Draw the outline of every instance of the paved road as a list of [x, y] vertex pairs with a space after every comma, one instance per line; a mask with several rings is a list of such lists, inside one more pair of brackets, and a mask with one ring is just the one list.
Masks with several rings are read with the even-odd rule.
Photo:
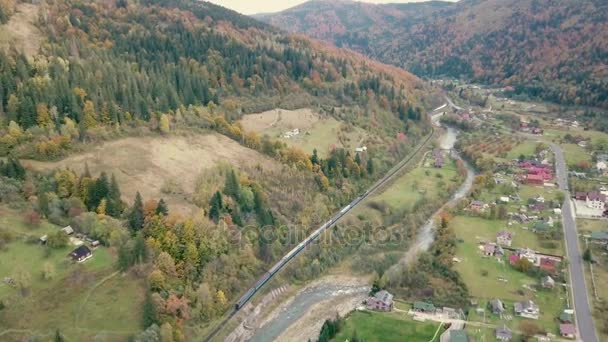
[[447, 95], [445, 98], [448, 103], [450, 106], [451, 107], [457, 110], [463, 110], [463, 108], [456, 105], [454, 103]]
[[559, 187], [564, 192], [565, 198], [564, 204], [562, 210], [567, 255], [569, 259], [569, 263], [571, 283], [571, 290], [577, 323], [579, 338], [585, 342], [594, 342], [598, 341], [590, 307], [584, 272], [584, 266], [578, 238], [574, 209], [568, 187], [568, 180], [566, 163], [563, 152], [559, 146], [555, 144], [550, 144], [551, 148], [555, 154], [556, 164], [556, 174]]

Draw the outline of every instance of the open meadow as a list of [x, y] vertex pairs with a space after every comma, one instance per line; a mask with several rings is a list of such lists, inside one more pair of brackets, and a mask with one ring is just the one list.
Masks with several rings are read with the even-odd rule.
[[[371, 342], [386, 342], [419, 341], [432, 342], [439, 341], [439, 334], [444, 330], [440, 328], [440, 323], [434, 322], [419, 322], [412, 320], [410, 316], [404, 313], [395, 312], [391, 313], [387, 313], [364, 311], [355, 311], [346, 317], [344, 324], [340, 332], [332, 341], [341, 342], [350, 340], [354, 334], [362, 341]], [[434, 336], [439, 328], [441, 332]]]
[[[279, 167], [278, 162], [260, 153], [245, 147], [222, 135], [211, 133], [209, 134], [193, 134], [186, 136], [167, 136], [131, 137], [107, 142], [87, 152], [72, 155], [62, 160], [55, 162], [23, 161], [23, 164], [37, 170], [46, 170], [70, 168], [78, 173], [84, 172], [85, 162], [95, 177], [104, 170], [108, 175], [114, 174], [121, 187], [123, 199], [130, 204], [138, 190], [146, 200], [164, 198], [171, 210], [187, 214], [195, 208], [191, 196], [197, 179], [201, 172], [211, 168], [222, 162], [237, 166], [260, 166], [264, 168]], [[170, 183], [170, 191], [162, 191]]]
[[[320, 156], [326, 156], [333, 148], [340, 147], [353, 151], [363, 143], [368, 136], [367, 132], [360, 128], [343, 123], [331, 117], [323, 117], [309, 109], [288, 110], [282, 109], [276, 109], [265, 112], [245, 115], [240, 122], [244, 129], [248, 131], [253, 131], [262, 135], [266, 134], [274, 138], [278, 138], [290, 146], [296, 146], [308, 153], [312, 153], [315, 148]], [[292, 132], [297, 129], [297, 134]]]
[[[98, 337], [103, 337], [108, 341], [126, 341], [130, 335], [136, 334], [140, 330], [141, 306], [144, 291], [142, 281], [129, 274], [121, 274], [115, 271], [116, 258], [112, 250], [104, 247], [94, 249], [92, 258], [80, 264], [70, 261], [67, 256], [76, 246], [70, 245], [63, 248], [55, 249], [43, 246], [36, 242], [39, 236], [57, 231], [61, 228], [44, 222], [37, 228], [30, 227], [14, 211], [0, 206], [0, 228], [9, 232], [14, 238], [0, 250], [0, 280], [10, 278], [15, 280], [14, 286], [0, 281], [0, 300], [4, 306], [0, 311], [0, 341], [21, 341], [24, 333], [28, 336], [38, 336], [43, 338], [51, 336], [58, 330], [70, 341], [88, 341]], [[22, 291], [17, 284], [21, 282], [27, 283], [27, 291]]]

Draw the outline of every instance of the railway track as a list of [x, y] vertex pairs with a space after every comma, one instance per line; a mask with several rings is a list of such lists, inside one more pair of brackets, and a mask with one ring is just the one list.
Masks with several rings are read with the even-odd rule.
[[227, 323], [261, 288], [289, 263], [289, 261], [301, 253], [308, 245], [314, 241], [326, 230], [335, 226], [339, 220], [376, 191], [387, 183], [396, 175], [407, 166], [412, 159], [419, 154], [434, 135], [435, 131], [434, 127], [431, 127], [431, 133], [416, 148], [410, 155], [401, 161], [395, 166], [382, 178], [375, 183], [366, 191], [340, 210], [327, 221], [291, 250], [280, 260], [275, 264], [250, 288], [245, 293], [235, 304], [230, 314], [211, 331], [204, 339], [205, 342], [211, 341]]

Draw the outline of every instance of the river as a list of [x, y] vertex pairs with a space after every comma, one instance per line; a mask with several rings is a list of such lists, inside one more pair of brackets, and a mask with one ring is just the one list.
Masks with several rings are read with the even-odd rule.
[[[368, 286], [345, 285], [337, 283], [324, 283], [304, 289], [294, 296], [291, 303], [283, 308], [279, 314], [272, 320], [255, 331], [251, 340], [258, 342], [264, 342], [277, 339], [280, 335], [305, 316], [308, 310], [317, 304], [332, 298], [350, 298], [354, 295], [364, 296], [369, 290]], [[433, 241], [434, 217], [446, 206], [451, 206], [467, 195], [472, 186], [475, 175], [473, 168], [467, 162], [467, 178], [447, 203], [432, 216], [419, 231], [416, 240], [405, 253], [400, 263], [409, 263], [420, 252], [428, 249]], [[458, 131], [452, 128], [447, 128], [439, 140], [440, 148], [448, 150], [452, 149], [457, 139]], [[434, 116], [432, 122], [439, 127], [439, 116]]]

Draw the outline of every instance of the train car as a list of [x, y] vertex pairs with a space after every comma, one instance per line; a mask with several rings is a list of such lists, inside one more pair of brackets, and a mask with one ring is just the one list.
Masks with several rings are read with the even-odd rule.
[[351, 204], [348, 205], [341, 210], [340, 213], [342, 213], [342, 214], [349, 210], [351, 206]]
[[271, 276], [271, 274], [270, 272], [266, 272], [263, 277], [259, 279], [256, 283], [254, 287], [256, 290], [262, 287], [268, 280]]
[[254, 294], [256, 290], [255, 288], [250, 288], [237, 302], [235, 305], [235, 310], [238, 310], [244, 306]]

